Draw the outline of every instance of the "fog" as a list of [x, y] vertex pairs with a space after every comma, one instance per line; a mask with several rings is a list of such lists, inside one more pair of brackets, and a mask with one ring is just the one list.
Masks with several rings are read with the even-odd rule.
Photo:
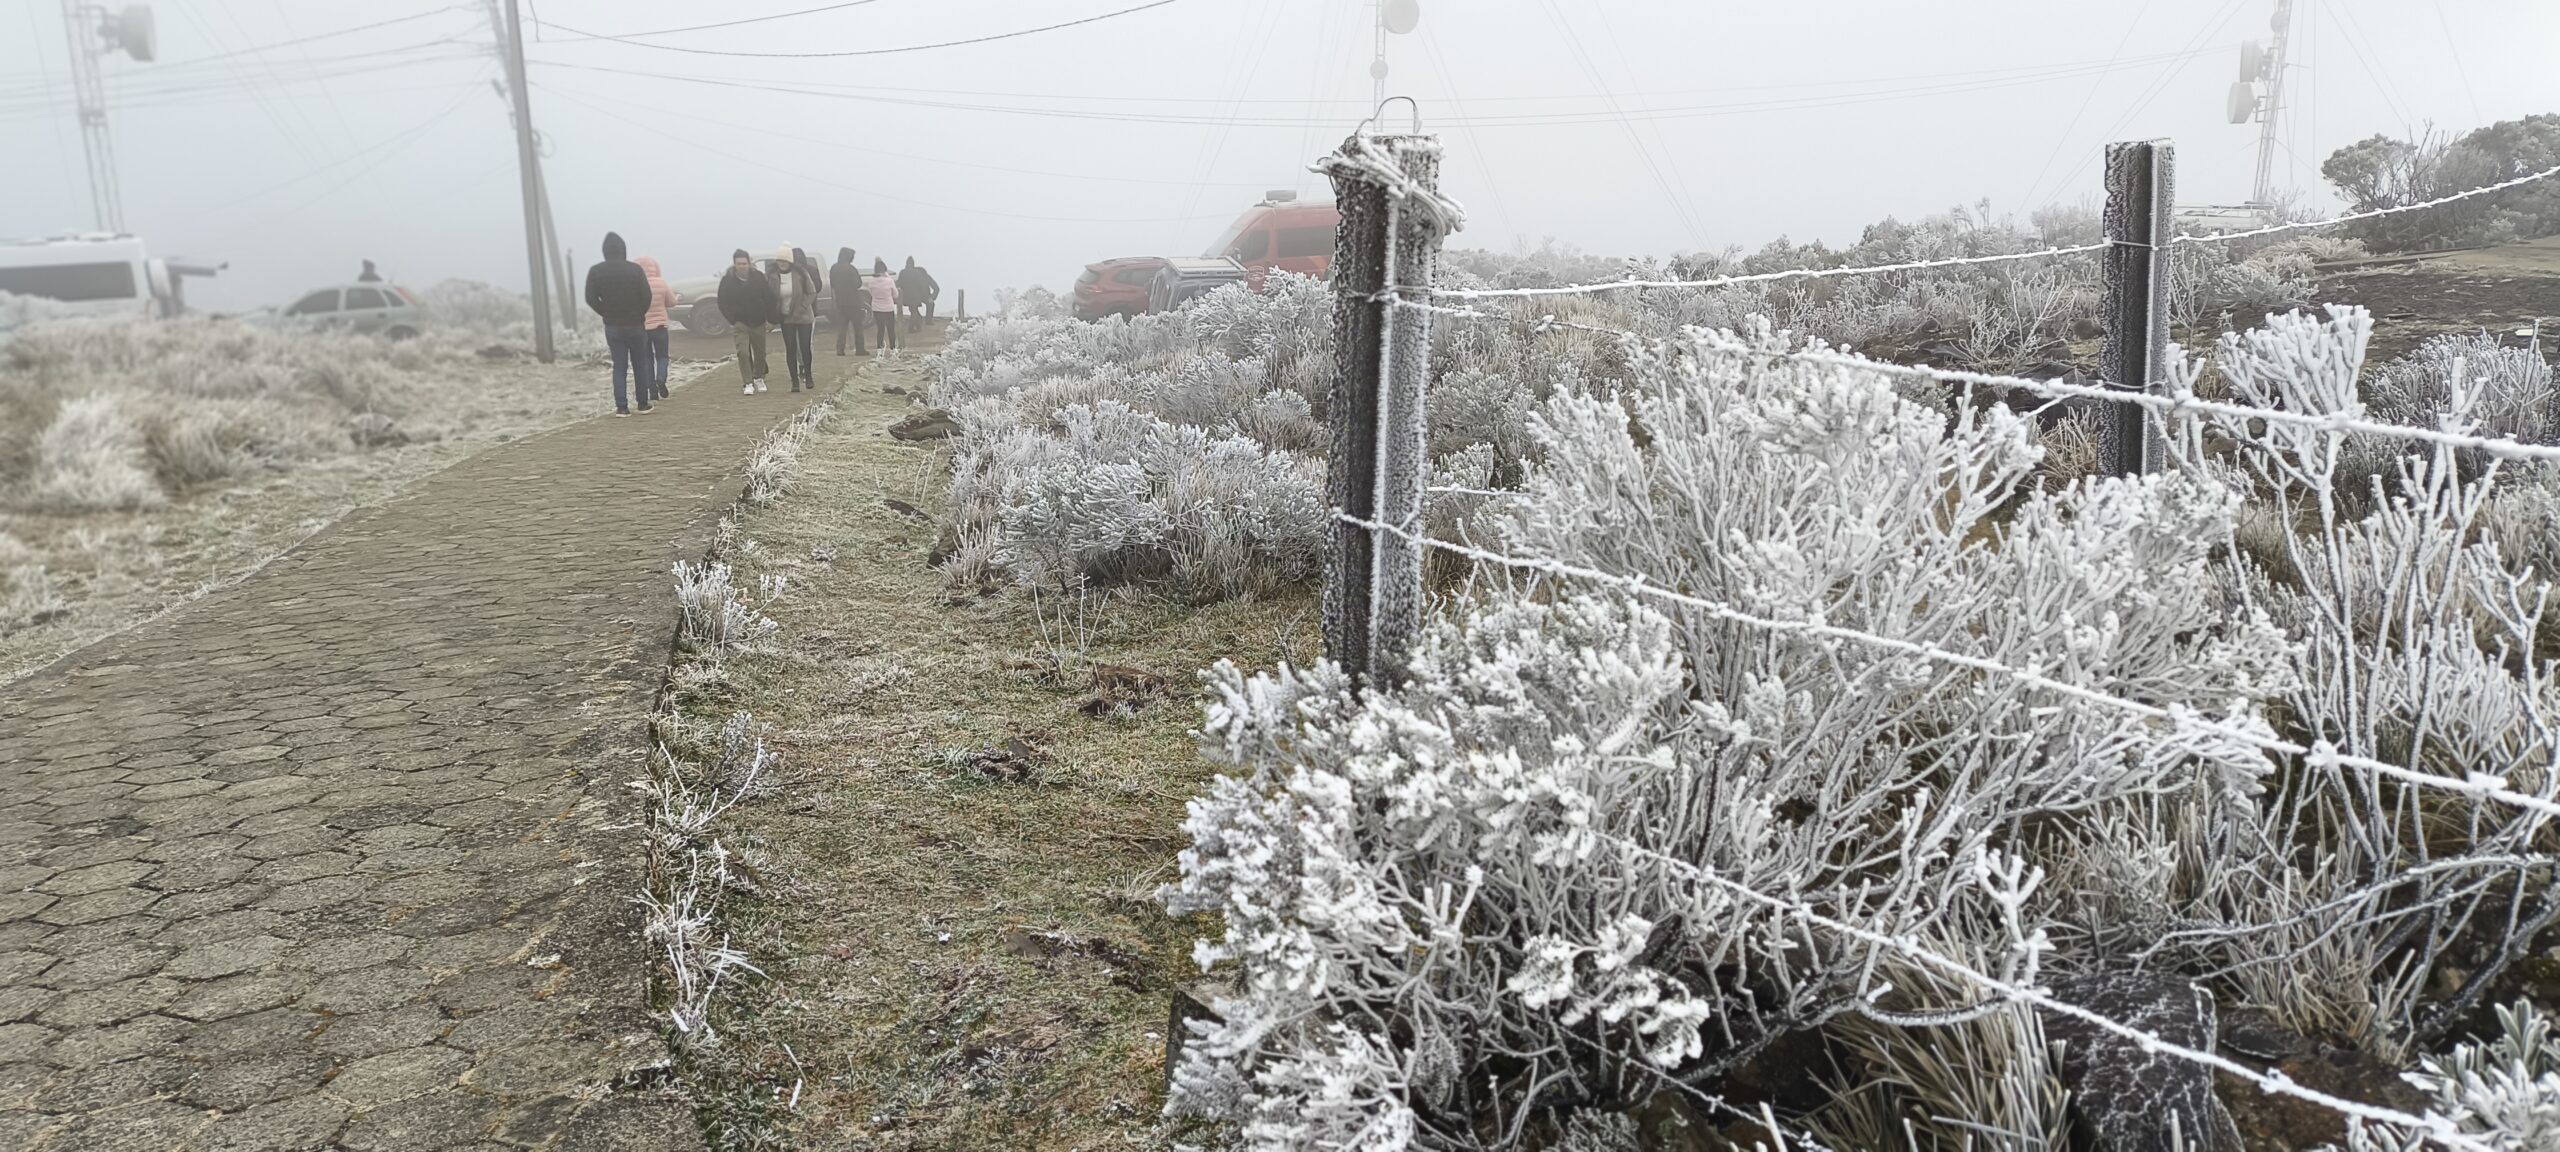
[[[1327, 194], [1305, 166], [1367, 114], [1374, 29], [1369, 0], [1182, 0], [1076, 27], [937, 50], [826, 59], [706, 54], [870, 51], [985, 36], [1132, 8], [1138, 0], [876, 0], [780, 19], [629, 41], [598, 39], [814, 8], [815, 0], [755, 0], [751, 6], [639, 0], [544, 0], [527, 6], [532, 95], [560, 230], [582, 265], [609, 228], [680, 276], [713, 273], [736, 247], [918, 259], [952, 289], [1067, 283], [1085, 262], [1118, 255], [1195, 254], [1265, 189]], [[1788, 238], [1850, 240], [1869, 222], [1987, 201], [1995, 214], [2096, 197], [2098, 152], [2108, 140], [2166, 136], [2179, 145], [2181, 203], [2237, 203], [2249, 194], [2257, 131], [2222, 119], [2240, 40], [2265, 36], [2273, 0], [2147, 0], [2107, 5], [2037, 1], [1424, 0], [1420, 30], [1388, 41], [1390, 94], [1412, 96], [1449, 148], [1445, 184], [1472, 212], [1460, 245], [1509, 248], [1550, 238], [1595, 252], [1663, 254]], [[352, 275], [363, 258], [410, 286], [460, 276], [521, 288], [526, 277], [512, 138], [483, 6], [308, 0], [158, 0], [159, 62], [105, 62], [127, 226], [157, 253], [230, 264], [188, 292], [197, 307], [246, 310]], [[2279, 182], [2331, 207], [2316, 167], [2329, 150], [2363, 137], [2560, 111], [2549, 48], [2560, 41], [2560, 5], [2543, 0], [2300, 0]], [[93, 227], [59, 6], [25, 0], [0, 19], [0, 236], [41, 236]]]

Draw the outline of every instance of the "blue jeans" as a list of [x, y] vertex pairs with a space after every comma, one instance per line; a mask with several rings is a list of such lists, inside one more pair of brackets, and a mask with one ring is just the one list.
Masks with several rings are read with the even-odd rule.
[[655, 370], [654, 381], [656, 388], [652, 399], [664, 399], [669, 395], [668, 390], [670, 359], [670, 329], [665, 327], [646, 329], [647, 340], [654, 358]]
[[654, 385], [652, 379], [653, 363], [645, 331], [639, 327], [606, 326], [605, 334], [612, 360], [612, 381], [616, 411], [630, 411], [626, 381], [638, 384], [638, 409], [648, 410]]

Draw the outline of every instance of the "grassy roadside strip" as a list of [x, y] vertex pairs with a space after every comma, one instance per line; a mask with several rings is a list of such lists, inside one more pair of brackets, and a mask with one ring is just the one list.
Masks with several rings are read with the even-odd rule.
[[670, 727], [696, 744], [676, 761], [717, 762], [716, 730], [747, 712], [780, 765], [759, 780], [767, 798], [725, 810], [719, 839], [746, 875], [719, 903], [704, 939], [745, 953], [758, 972], [727, 981], [703, 1023], [720, 1041], [681, 1058], [714, 1148], [1167, 1148], [1178, 1134], [1158, 1119], [1168, 998], [1197, 975], [1189, 947], [1206, 925], [1166, 917], [1152, 891], [1172, 876], [1184, 803], [1211, 769], [1193, 753], [1194, 670], [1225, 656], [1256, 666], [1314, 655], [1314, 604], [1306, 593], [1202, 606], [1125, 593], [1034, 597], [1018, 589], [950, 589], [928, 562], [949, 461], [946, 450], [897, 443], [884, 434], [924, 383], [909, 365], [876, 363], [839, 396], [837, 415], [803, 438], [789, 496], [738, 511], [726, 556], [740, 588], [780, 580], [790, 595], [755, 608], [779, 624], [770, 639], [719, 672], [670, 681]]

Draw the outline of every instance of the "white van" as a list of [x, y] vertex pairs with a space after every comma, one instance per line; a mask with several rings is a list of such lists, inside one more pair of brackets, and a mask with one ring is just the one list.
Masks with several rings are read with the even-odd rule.
[[54, 302], [46, 311], [53, 314], [174, 316], [184, 307], [179, 277], [186, 274], [209, 274], [210, 269], [172, 269], [169, 262], [148, 257], [141, 239], [129, 235], [91, 234], [29, 241], [0, 241], [0, 291]]

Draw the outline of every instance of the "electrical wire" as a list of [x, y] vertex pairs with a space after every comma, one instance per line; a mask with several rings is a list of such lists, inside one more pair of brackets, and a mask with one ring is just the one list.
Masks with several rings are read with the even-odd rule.
[[[1593, 112], [1535, 113], [1435, 119], [1443, 127], [1524, 127], [1605, 124], [1621, 119], [1708, 117], [1861, 105], [1925, 96], [1958, 94], [2029, 85], [2096, 71], [2118, 71], [2152, 62], [2147, 60], [2041, 71], [1993, 80], [1951, 82], [1841, 94], [1634, 110], [1623, 117]], [[786, 84], [541, 60], [540, 66], [757, 91], [811, 96], [891, 105], [1100, 122], [1187, 125], [1220, 125], [1226, 118], [1207, 114], [1151, 113], [935, 100], [873, 93], [879, 89]], [[1299, 130], [1311, 127], [1339, 127], [1341, 120], [1328, 117], [1248, 117], [1235, 120], [1239, 127]]]
[[[804, 145], [814, 145], [867, 156], [1037, 177], [1162, 187], [1192, 188], [1197, 181], [1030, 169], [885, 150], [823, 136], [766, 127], [751, 121], [715, 118], [594, 92], [583, 92], [588, 98], [603, 99], [657, 116], [664, 116], [729, 129], [742, 129]], [[1264, 182], [1234, 181], [1210, 181], [1209, 188], [1267, 188]], [[538, 90], [571, 98], [582, 93], [544, 82], [533, 85]]]
[[[2207, 41], [2220, 36], [2245, 5], [2247, 0], [2231, 0], [2219, 11], [2218, 19], [2210, 20], [2185, 42], [2185, 48], [2173, 65], [2166, 66], [2143, 91], [2138, 100], [2112, 122], [2102, 137], [2102, 141], [2113, 141], [2180, 77], [2197, 55], [2210, 50], [2198, 47]], [[2071, 187], [2091, 165], [2104, 157], [2104, 145], [2085, 153], [2055, 186], [2054, 195], [2044, 202], [2049, 205], [2059, 200], [2063, 190]]]
[[[583, 39], [623, 40], [712, 30], [773, 21], [857, 7], [877, 2], [877, 0], [847, 0], [819, 7], [689, 26], [642, 32], [622, 33], [608, 36], [581, 34], [578, 39], [545, 41], [549, 43], [576, 43]], [[533, 20], [537, 27], [547, 26], [536, 14]], [[558, 25], [547, 25], [556, 28], [563, 27]]]
[[[2088, 90], [2031, 183], [2027, 192], [2018, 202], [2034, 205], [2036, 193], [2041, 190], [2044, 179], [2058, 158], [2067, 148], [2071, 135], [2092, 104], [2103, 83], [2102, 79], [2094, 79]], [[2121, 58], [2123, 52], [2155, 0], [2146, 0], [2128, 23], [2109, 59]]]
[[276, 50], [413, 22], [450, 12], [468, 10], [464, 5], [449, 5], [421, 12], [328, 32], [314, 34], [269, 44], [252, 46], [208, 56], [169, 61], [159, 66], [159, 70], [175, 69], [227, 60], [246, 55], [256, 55]]
[[2458, 42], [2454, 36], [2445, 13], [2442, 0], [2433, 0], [2434, 12], [2455, 66], [2454, 71], [2461, 82], [2472, 112], [2475, 123], [2485, 124], [2486, 120], [2469, 77]]
[[1181, 0], [1151, 0], [1143, 4], [1097, 15], [1043, 26], [951, 41], [877, 49], [806, 52], [760, 52], [699, 48], [679, 45], [645, 43], [625, 36], [594, 33], [555, 23], [547, 26], [594, 40], [604, 40], [638, 47], [696, 55], [753, 58], [846, 58], [891, 55], [996, 42], [1090, 24], [1166, 6]]
[[[884, 200], [973, 216], [992, 217], [1057, 223], [1122, 224], [1184, 222], [1231, 219], [1231, 214], [1188, 216], [1151, 216], [1135, 218], [1099, 218], [1080, 216], [1052, 216], [966, 208], [945, 203], [892, 194], [846, 184], [808, 174], [785, 166], [782, 173], [822, 186]], [[754, 166], [757, 171], [769, 170], [769, 162], [665, 131], [662, 127], [635, 120], [562, 91], [546, 88], [546, 92], [607, 118], [640, 130], [650, 139], [674, 142], [712, 155]]]

